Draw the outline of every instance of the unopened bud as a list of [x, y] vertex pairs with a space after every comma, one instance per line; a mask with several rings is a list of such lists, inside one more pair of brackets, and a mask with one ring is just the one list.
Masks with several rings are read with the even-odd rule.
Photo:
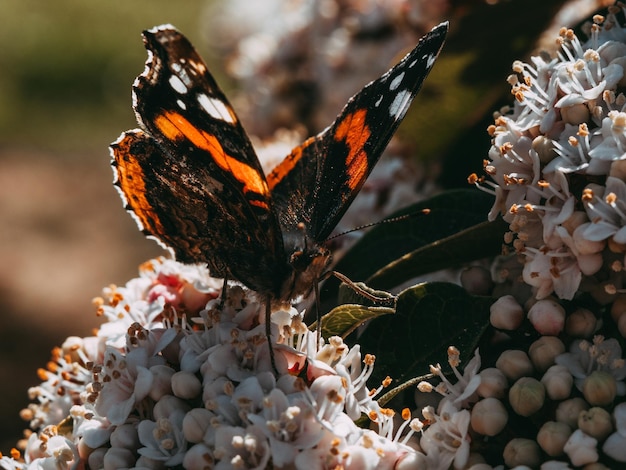
[[537, 443], [533, 440], [521, 438], [515, 438], [508, 442], [503, 451], [503, 456], [506, 466], [510, 468], [521, 466], [524, 466], [532, 468], [538, 468], [542, 461], [541, 456], [541, 451]]
[[533, 374], [533, 367], [528, 356], [524, 351], [518, 350], [507, 350], [502, 352], [495, 365], [511, 382], [521, 377], [527, 376]]
[[601, 371], [594, 371], [584, 379], [582, 389], [583, 395], [587, 401], [592, 405], [604, 406], [612, 403], [615, 398], [617, 391], [617, 386], [615, 378], [607, 372]]
[[563, 342], [557, 336], [542, 336], [530, 345], [528, 354], [535, 368], [540, 372], [544, 372], [555, 363], [555, 358], [559, 355], [564, 353], [566, 348]]
[[537, 436], [537, 441], [540, 446], [549, 456], [554, 457], [561, 455], [565, 445], [572, 432], [571, 428], [564, 423], [549, 421], [542, 425]]
[[594, 407], [588, 410], [583, 411], [579, 414], [578, 423], [578, 428], [580, 429], [586, 434], [602, 442], [613, 430], [611, 415], [604, 409], [599, 407]]
[[519, 415], [527, 417], [535, 413], [541, 409], [545, 400], [545, 389], [542, 383], [531, 377], [522, 377], [512, 386], [509, 392], [509, 402], [514, 411]]
[[508, 421], [508, 414], [503, 404], [497, 398], [486, 398], [476, 403], [472, 409], [471, 414], [471, 425], [474, 430], [480, 434], [487, 436], [494, 436], [503, 430]]

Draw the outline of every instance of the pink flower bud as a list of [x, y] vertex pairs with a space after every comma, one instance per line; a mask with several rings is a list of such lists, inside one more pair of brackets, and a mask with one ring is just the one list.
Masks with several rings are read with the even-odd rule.
[[471, 425], [474, 430], [480, 434], [487, 436], [494, 436], [503, 430], [508, 421], [508, 414], [503, 404], [497, 398], [485, 398], [475, 404], [471, 412]]
[[562, 454], [565, 445], [572, 432], [571, 428], [564, 423], [549, 421], [542, 425], [537, 436], [537, 441], [542, 449], [551, 457], [555, 457]]
[[533, 374], [533, 367], [528, 356], [524, 351], [518, 350], [507, 350], [502, 353], [496, 362], [496, 368], [503, 372], [507, 379], [513, 381], [521, 377]]
[[501, 297], [490, 306], [490, 323], [494, 328], [506, 330], [515, 330], [520, 326], [524, 318], [524, 313], [521, 306], [512, 295], [506, 295]]
[[528, 318], [536, 331], [543, 335], [550, 336], [557, 336], [563, 329], [565, 321], [565, 309], [557, 302], [550, 299], [544, 299], [536, 302], [530, 309], [528, 313]]

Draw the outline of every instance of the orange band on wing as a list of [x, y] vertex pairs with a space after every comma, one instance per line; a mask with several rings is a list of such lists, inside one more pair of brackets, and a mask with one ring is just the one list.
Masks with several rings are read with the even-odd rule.
[[125, 136], [118, 146], [113, 148], [116, 161], [117, 182], [126, 199], [128, 206], [132, 210], [141, 226], [141, 230], [147, 230], [155, 234], [163, 232], [161, 223], [157, 215], [152, 206], [146, 197], [147, 191], [143, 169], [141, 165], [130, 150], [131, 140], [131, 136]]
[[272, 171], [267, 177], [267, 182], [271, 191], [289, 172], [291, 172], [303, 155], [303, 150], [309, 145], [315, 141], [315, 137], [311, 137], [298, 147], [294, 148], [290, 154], [277, 166]]
[[334, 137], [336, 141], [344, 141], [349, 148], [348, 154], [346, 158], [346, 169], [349, 179], [347, 183], [351, 190], [358, 190], [367, 175], [368, 165], [367, 153], [365, 152], [364, 147], [371, 134], [370, 128], [365, 124], [366, 113], [366, 109], [360, 109], [349, 115], [344, 117], [337, 127]]
[[[208, 152], [214, 160], [216, 164], [226, 171], [244, 185], [243, 193], [252, 192], [264, 196], [269, 196], [269, 190], [266, 182], [260, 172], [248, 165], [226, 154], [218, 139], [205, 131], [197, 129], [179, 113], [171, 112], [166, 112], [154, 118], [154, 123], [165, 137], [174, 141], [185, 139], [189, 140], [193, 145]], [[256, 205], [267, 208], [267, 204], [260, 201], [254, 201]]]

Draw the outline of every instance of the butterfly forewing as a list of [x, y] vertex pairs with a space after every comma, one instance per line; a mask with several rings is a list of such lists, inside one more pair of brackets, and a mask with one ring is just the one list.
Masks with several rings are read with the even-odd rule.
[[[128, 163], [118, 167], [118, 184], [144, 229], [172, 248], [178, 259], [184, 262], [207, 262], [215, 275], [229, 275], [260, 291], [275, 290], [275, 279], [285, 267], [281, 232], [272, 205], [270, 192], [263, 172], [251, 144], [234, 111], [208, 71], [204, 63], [188, 40], [171, 26], [167, 25], [143, 32], [144, 40], [149, 56], [145, 72], [137, 78], [133, 87], [135, 110], [139, 121], [149, 134], [126, 133], [113, 149], [115, 160], [133, 159], [135, 167], [143, 172], [144, 189], [139, 190], [127, 181], [119, 168], [133, 166]], [[148, 204], [132, 202], [137, 193], [145, 194]]]
[[283, 230], [288, 230], [295, 221], [304, 223], [310, 236], [318, 242], [324, 241], [337, 224], [360, 189], [402, 120], [412, 101], [432, 67], [443, 45], [448, 28], [448, 23], [442, 23], [421, 39], [416, 47], [400, 62], [381, 77], [367, 85], [349, 101], [333, 124], [316, 137], [308, 140], [297, 148], [269, 175], [268, 179]]

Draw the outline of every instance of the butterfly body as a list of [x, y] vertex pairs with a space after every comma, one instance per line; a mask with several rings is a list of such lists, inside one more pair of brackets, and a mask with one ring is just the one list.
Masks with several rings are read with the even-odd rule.
[[273, 303], [285, 303], [308, 294], [330, 265], [331, 254], [324, 242], [359, 191], [399, 124], [441, 49], [448, 25], [442, 24], [434, 29], [398, 64], [377, 80], [366, 86], [350, 100], [333, 124], [296, 148], [269, 174], [265, 175], [250, 141], [235, 112], [189, 41], [171, 25], [165, 25], [143, 32], [144, 42], [149, 53], [146, 69], [133, 84], [133, 104], [140, 128], [125, 132], [111, 145], [116, 186], [142, 231], [172, 250], [177, 260], [187, 263], [206, 263], [213, 275], [239, 281]]

